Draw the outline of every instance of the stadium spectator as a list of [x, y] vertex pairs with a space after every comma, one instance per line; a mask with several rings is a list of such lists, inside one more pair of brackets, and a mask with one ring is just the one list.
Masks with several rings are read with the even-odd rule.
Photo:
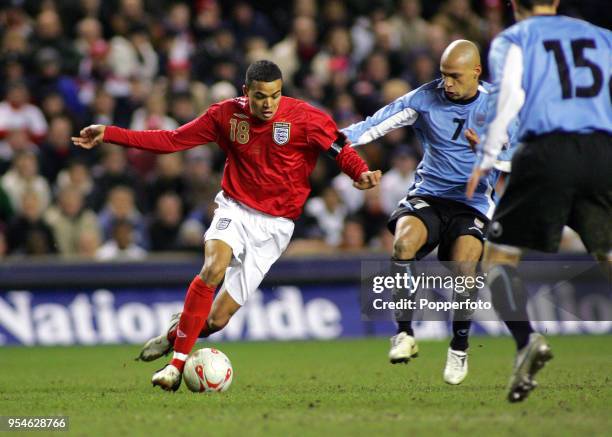
[[28, 57], [29, 53], [26, 35], [22, 34], [19, 30], [12, 28], [7, 28], [1, 38], [0, 57], [0, 65], [2, 68], [0, 75], [4, 82], [0, 86], [0, 95], [4, 96], [7, 89], [5, 85], [23, 79], [25, 75], [25, 66], [28, 61]]
[[249, 38], [255, 36], [264, 38], [270, 44], [275, 43], [278, 39], [278, 33], [266, 15], [253, 8], [251, 2], [243, 1], [237, 1], [232, 10], [232, 15], [230, 20], [226, 23], [226, 27], [230, 30], [235, 37], [240, 46]]
[[403, 55], [407, 55], [411, 53], [415, 50], [424, 48], [427, 43], [427, 30], [428, 24], [421, 16], [421, 0], [400, 0], [398, 3], [398, 13], [391, 17], [389, 21], [395, 35], [399, 36], [399, 47]]
[[410, 83], [412, 88], [416, 88], [425, 83], [429, 82], [434, 79], [439, 75], [437, 64], [427, 51], [417, 51], [412, 53], [412, 59], [410, 71]]
[[191, 15], [191, 11], [189, 7], [186, 3], [175, 3], [170, 5], [167, 18], [163, 22], [168, 41], [167, 56], [168, 68], [184, 67], [188, 69], [190, 66], [190, 58], [195, 48], [195, 44], [192, 32], [190, 27]]
[[342, 238], [338, 248], [339, 251], [343, 253], [350, 253], [361, 252], [366, 250], [364, 225], [360, 219], [356, 217], [349, 217], [345, 220], [342, 232]]
[[398, 77], [402, 76], [406, 66], [406, 57], [400, 50], [400, 44], [398, 36], [394, 32], [393, 28], [389, 21], [385, 19], [386, 20], [380, 20], [374, 24], [374, 45], [373, 52], [378, 52], [385, 55], [389, 64], [389, 76]]
[[33, 84], [33, 93], [37, 96], [44, 96], [50, 93], [56, 93], [61, 95], [67, 109], [73, 114], [80, 114], [85, 110], [79, 99], [79, 89], [76, 80], [68, 75], [62, 74], [61, 67], [62, 60], [60, 54], [56, 49], [49, 47], [45, 47], [38, 51], [35, 58], [35, 63], [39, 73], [36, 80]]
[[61, 63], [61, 72], [74, 76], [78, 71], [78, 67], [80, 59], [79, 55], [72, 42], [64, 35], [61, 21], [57, 11], [51, 9], [47, 9], [40, 12], [36, 18], [35, 33], [30, 40], [32, 57], [36, 60], [40, 52], [46, 49], [52, 49], [57, 52]]
[[324, 47], [317, 54], [313, 59], [312, 64], [313, 73], [324, 83], [328, 83], [331, 76], [340, 73], [351, 75], [354, 68], [351, 57], [351, 44], [350, 35], [346, 28], [338, 26], [330, 30], [326, 37], [327, 41]]
[[65, 116], [57, 116], [50, 121], [48, 134], [45, 141], [40, 148], [39, 160], [41, 169], [41, 173], [51, 185], [55, 182], [57, 176], [62, 169], [67, 167], [69, 162], [85, 154], [71, 146], [70, 138], [73, 132], [73, 125], [71, 120]]
[[0, 140], [6, 137], [9, 131], [17, 129], [24, 129], [33, 142], [41, 143], [47, 133], [47, 124], [41, 110], [36, 106], [28, 102], [30, 98], [28, 88], [23, 81], [9, 83], [5, 101], [0, 102]]
[[31, 141], [26, 131], [22, 129], [15, 129], [9, 131], [4, 141], [0, 141], [0, 174], [4, 174], [10, 167], [16, 155], [23, 151], [28, 151], [36, 154], [39, 150], [36, 144]]
[[273, 61], [278, 64], [280, 69], [284, 72], [285, 77], [285, 81], [284, 85], [290, 88], [299, 84], [299, 77], [296, 82], [296, 74], [302, 74], [309, 69], [310, 63], [319, 50], [317, 43], [318, 35], [317, 27], [313, 18], [305, 16], [299, 16], [294, 19], [291, 33], [287, 35], [284, 39], [273, 46], [271, 52]]
[[83, 233], [97, 234], [99, 239], [100, 230], [97, 215], [91, 210], [85, 209], [83, 196], [78, 187], [66, 186], [59, 192], [57, 203], [48, 208], [44, 215], [45, 222], [49, 225], [53, 232], [54, 238], [57, 243], [58, 252], [63, 256], [76, 256], [79, 252], [79, 247]]
[[80, 89], [79, 94], [79, 98], [82, 103], [90, 106], [96, 95], [97, 88], [101, 84], [114, 84], [113, 71], [109, 59], [110, 47], [109, 43], [105, 40], [101, 38], [92, 42], [84, 43], [86, 51], [83, 55], [79, 68], [79, 77], [78, 77]]
[[79, 236], [77, 256], [80, 258], [89, 259], [94, 259], [96, 256], [96, 254], [101, 245], [100, 237], [100, 233], [96, 231], [84, 230]]
[[411, 91], [411, 85], [404, 80], [397, 78], [386, 81], [382, 89], [382, 94], [383, 102], [387, 104], [406, 94]]
[[26, 192], [34, 192], [37, 196], [37, 202], [43, 210], [47, 208], [51, 201], [51, 191], [47, 180], [38, 173], [38, 159], [34, 152], [26, 149], [15, 154], [11, 168], [0, 178], [0, 184], [9, 197], [16, 212], [20, 213], [23, 209], [22, 204], [22, 200]]
[[407, 191], [414, 179], [414, 172], [418, 163], [418, 159], [414, 151], [406, 146], [396, 148], [393, 155], [391, 170], [383, 174], [381, 181], [381, 202], [384, 213], [390, 215], [395, 209], [399, 201], [406, 196]]
[[203, 225], [202, 221], [196, 218], [187, 218], [182, 224], [179, 230], [178, 241], [182, 250], [197, 253], [201, 253], [202, 237], [206, 231], [207, 228]]
[[[147, 211], [153, 211], [158, 203], [158, 199], [163, 195], [167, 193], [172, 193], [177, 194], [180, 198], [182, 211], [187, 210], [189, 206], [183, 199], [187, 199], [187, 194], [188, 186], [185, 177], [185, 168], [183, 154], [179, 153], [173, 154], [153, 155], [156, 159], [156, 170], [152, 179], [147, 183], [146, 192], [148, 198], [147, 203]], [[205, 172], [210, 174], [210, 169]]]
[[433, 59], [439, 59], [450, 40], [449, 36], [443, 26], [438, 24], [429, 24], [427, 32], [427, 48], [431, 55]]
[[[73, 160], [66, 165], [68, 166], [57, 175], [55, 190], [57, 192], [68, 186], [78, 189], [84, 199], [88, 199], [93, 189], [93, 181], [89, 167], [82, 161], [77, 160]], [[88, 200], [86, 203], [89, 204]]]
[[384, 84], [390, 77], [391, 71], [389, 61], [385, 53], [381, 52], [372, 52], [365, 60], [361, 69], [359, 79], [353, 86], [352, 91], [354, 96], [357, 109], [362, 113], [367, 114], [372, 114], [382, 103], [382, 98], [381, 91]]
[[433, 19], [433, 23], [442, 26], [450, 37], [451, 40], [462, 39], [467, 39], [482, 44], [484, 41], [484, 32], [483, 34], [484, 25], [481, 18], [472, 10], [469, 0], [446, 0], [440, 11]]
[[114, 187], [120, 185], [131, 187], [139, 192], [137, 179], [133, 172], [128, 167], [125, 149], [112, 145], [105, 145], [102, 150], [102, 158], [101, 167], [95, 169], [94, 180], [94, 189], [91, 195], [91, 205], [95, 211], [99, 211], [106, 201], [109, 191]]
[[[145, 9], [145, 5], [143, 0], [119, 0], [118, 8], [112, 16], [111, 20], [112, 26], [112, 30], [117, 34], [123, 34], [128, 33], [130, 28], [135, 25], [152, 28], [155, 23], [155, 19]], [[158, 9], [158, 13], [163, 12]], [[153, 6], [152, 2], [149, 6]]]
[[337, 78], [342, 77], [342, 80], [349, 77], [337, 73], [332, 79], [331, 87], [338, 88], [331, 90], [328, 86], [327, 91], [330, 94], [337, 94], [333, 103], [333, 109], [334, 119], [336, 119], [339, 126], [344, 127], [360, 120], [361, 119], [355, 108], [354, 101], [351, 95], [345, 91], [346, 87], [345, 84], [339, 84]]
[[372, 8], [367, 16], [358, 17], [351, 28], [351, 36], [353, 43], [353, 53], [352, 55], [356, 63], [360, 63], [373, 51], [375, 43], [374, 30], [375, 24], [386, 18], [386, 13], [384, 9], [379, 6]]
[[368, 247], [374, 252], [382, 254], [387, 253], [391, 253], [393, 250], [393, 244], [394, 236], [390, 233], [386, 227], [379, 230], [378, 235], [372, 239], [369, 243]]
[[364, 200], [364, 194], [361, 190], [354, 194], [352, 187], [352, 182], [345, 174], [340, 173], [332, 179], [331, 185], [339, 196], [343, 205], [345, 205], [349, 214], [354, 214], [363, 206]]
[[134, 24], [130, 27], [126, 36], [117, 35], [112, 38], [110, 42], [109, 64], [111, 68], [114, 78], [113, 95], [116, 97], [125, 97], [129, 95], [130, 91], [130, 79], [140, 79], [149, 82], [153, 80], [158, 71], [159, 58], [151, 43], [147, 28], [141, 24]]
[[206, 39], [199, 44], [192, 59], [193, 63], [193, 77], [209, 86], [220, 80], [227, 80], [234, 84], [238, 81], [237, 73], [237, 69], [242, 63], [239, 53], [239, 49], [236, 44], [236, 40], [232, 33], [226, 29], [220, 28], [214, 32], [211, 38]]
[[271, 58], [270, 47], [266, 40], [260, 37], [250, 37], [245, 43], [245, 59], [247, 63], [251, 63], [260, 60], [267, 59]]
[[12, 254], [27, 255], [43, 255], [56, 253], [56, 245], [51, 228], [46, 223], [41, 216], [44, 208], [36, 191], [25, 191], [22, 195], [19, 202], [21, 207], [19, 212], [9, 224], [6, 232], [9, 251]]
[[309, 199], [306, 203], [304, 208], [305, 214], [315, 219], [324, 233], [324, 237], [325, 243], [332, 247], [336, 247], [341, 243], [343, 224], [348, 213], [346, 206], [342, 204], [340, 197], [333, 187], [326, 187], [320, 196]]
[[56, 117], [68, 117], [74, 125], [76, 118], [68, 109], [62, 95], [57, 91], [52, 90], [42, 96], [41, 97], [39, 105], [47, 122]]
[[212, 217], [209, 210], [210, 206], [214, 204], [214, 199], [221, 182], [220, 176], [214, 172], [212, 167], [213, 153], [210, 148], [199, 148], [190, 150], [186, 152], [185, 167], [185, 181], [187, 185], [184, 197], [186, 206], [192, 209], [192, 213], [198, 211], [198, 216], [202, 217], [203, 223], [209, 224]]
[[108, 194], [106, 205], [103, 210], [98, 214], [104, 242], [108, 240], [112, 237], [114, 224], [119, 221], [127, 221], [131, 223], [135, 244], [146, 246], [146, 228], [143, 216], [138, 210], [135, 204], [134, 192], [130, 187], [118, 185], [111, 189]]
[[113, 96], [109, 92], [102, 88], [99, 88], [95, 93], [91, 107], [87, 118], [90, 123], [111, 123], [115, 122], [115, 110], [116, 102]]
[[207, 0], [196, 3], [196, 16], [194, 24], [194, 35], [197, 40], [203, 40], [211, 36], [222, 27], [222, 19], [221, 8], [216, 0]]
[[171, 96], [184, 94], [189, 96], [197, 109], [198, 114], [202, 111], [208, 103], [206, 100], [208, 91], [208, 87], [200, 81], [194, 79], [192, 75], [192, 69], [190, 64], [182, 64], [178, 63], [170, 65], [167, 72], [168, 78], [167, 84], [165, 92]]
[[85, 17], [77, 23], [77, 34], [74, 43], [75, 47], [83, 58], [90, 55], [92, 50], [96, 44], [104, 43], [103, 34], [103, 30], [101, 22], [97, 18], [91, 17]]
[[318, 15], [318, 5], [316, 0], [293, 0], [293, 13], [295, 17], [304, 16], [316, 19]]
[[146, 250], [139, 246], [134, 241], [134, 229], [132, 223], [128, 220], [116, 220], [112, 225], [112, 238], [107, 241], [96, 251], [96, 259], [100, 261], [135, 261], [144, 259], [147, 255]]
[[180, 125], [184, 124], [194, 119], [197, 115], [196, 106], [195, 102], [190, 93], [186, 91], [177, 92], [172, 95], [170, 109], [170, 116]]
[[181, 228], [183, 211], [181, 200], [179, 196], [170, 192], [167, 192], [158, 198], [154, 217], [152, 222], [149, 227], [149, 233], [150, 247], [151, 251], [164, 251], [181, 250], [181, 245], [179, 239], [179, 233]]
[[382, 204], [381, 191], [381, 187], [378, 186], [373, 189], [365, 193], [364, 204], [358, 212], [358, 217], [361, 219], [362, 227], [366, 222], [368, 227], [364, 229], [364, 237], [367, 244], [379, 234], [380, 230], [385, 228], [388, 220], [388, 216], [384, 211]]

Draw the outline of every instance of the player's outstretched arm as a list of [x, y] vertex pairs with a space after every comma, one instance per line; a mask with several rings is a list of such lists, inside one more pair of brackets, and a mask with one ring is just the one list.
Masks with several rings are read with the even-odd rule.
[[413, 91], [378, 110], [376, 113], [362, 121], [351, 125], [341, 130], [346, 136], [351, 143], [351, 147], [357, 146], [369, 143], [377, 139], [398, 128], [414, 124], [418, 117], [418, 112], [410, 106], [411, 99], [415, 92]]
[[99, 145], [103, 142], [104, 134], [106, 126], [102, 125], [91, 125], [86, 127], [80, 131], [80, 136], [71, 138], [72, 142], [77, 146], [86, 149], [91, 149]]
[[121, 146], [141, 149], [157, 153], [171, 153], [185, 150], [215, 141], [219, 135], [217, 119], [220, 112], [220, 104], [214, 104], [204, 114], [192, 121], [174, 130], [151, 130], [135, 131], [114, 126], [92, 125], [85, 128], [80, 132], [80, 136], [72, 138], [73, 143], [77, 146], [90, 149], [104, 142], [116, 144]]
[[353, 182], [353, 186], [358, 189], [363, 190], [370, 189], [378, 185], [380, 182], [382, 175], [381, 170], [376, 170], [374, 171], [368, 171], [361, 173], [359, 179]]

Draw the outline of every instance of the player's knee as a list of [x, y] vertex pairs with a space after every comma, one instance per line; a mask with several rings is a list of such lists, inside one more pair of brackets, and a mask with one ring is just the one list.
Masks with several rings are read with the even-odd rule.
[[219, 263], [215, 263], [213, 262], [204, 266], [200, 273], [200, 278], [207, 284], [214, 285], [218, 285], [223, 279], [225, 274], [226, 266]]
[[396, 259], [411, 259], [415, 257], [418, 249], [417, 243], [406, 238], [399, 238], [394, 241], [393, 254]]

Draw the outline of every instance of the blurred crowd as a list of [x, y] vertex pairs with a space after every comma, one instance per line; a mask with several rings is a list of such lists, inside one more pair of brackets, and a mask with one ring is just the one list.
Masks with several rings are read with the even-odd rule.
[[[0, 257], [54, 254], [82, 259], [141, 259], [152, 253], [170, 251], [202, 251], [202, 237], [213, 215], [215, 194], [218, 190], [225, 157], [214, 144], [175, 154], [157, 155], [107, 144], [88, 152], [73, 146], [69, 138], [87, 124], [112, 124], [133, 129], [172, 129], [195, 118], [212, 103], [240, 95], [246, 67], [255, 60], [269, 59], [280, 65], [284, 75], [284, 94], [303, 99], [329, 112], [341, 127], [358, 121], [412, 89], [437, 77], [440, 54], [450, 41], [463, 37], [478, 43], [485, 61], [490, 40], [510, 23], [510, 12], [504, 0], [419, 0], [377, 1], [301, 0], [287, 1], [51, 0], [0, 0]], [[349, 178], [339, 173], [334, 161], [322, 156], [312, 177], [313, 192], [297, 225], [290, 253], [389, 251], [393, 239], [386, 229], [386, 219], [407, 190], [422, 152], [411, 129], [399, 129], [378, 142], [359, 149], [371, 167], [385, 171], [380, 187], [363, 193], [352, 188]]]

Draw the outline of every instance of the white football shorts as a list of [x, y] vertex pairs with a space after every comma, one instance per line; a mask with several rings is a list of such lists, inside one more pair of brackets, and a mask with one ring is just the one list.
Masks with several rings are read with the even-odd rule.
[[258, 288], [266, 274], [274, 263], [281, 255], [289, 244], [294, 228], [294, 222], [286, 218], [273, 216], [260, 212], [230, 198], [220, 191], [215, 198], [217, 205], [211, 225], [204, 235], [204, 241], [220, 240], [226, 243], [232, 248], [233, 258], [225, 274], [224, 287], [235, 301], [242, 306], [251, 294]]

